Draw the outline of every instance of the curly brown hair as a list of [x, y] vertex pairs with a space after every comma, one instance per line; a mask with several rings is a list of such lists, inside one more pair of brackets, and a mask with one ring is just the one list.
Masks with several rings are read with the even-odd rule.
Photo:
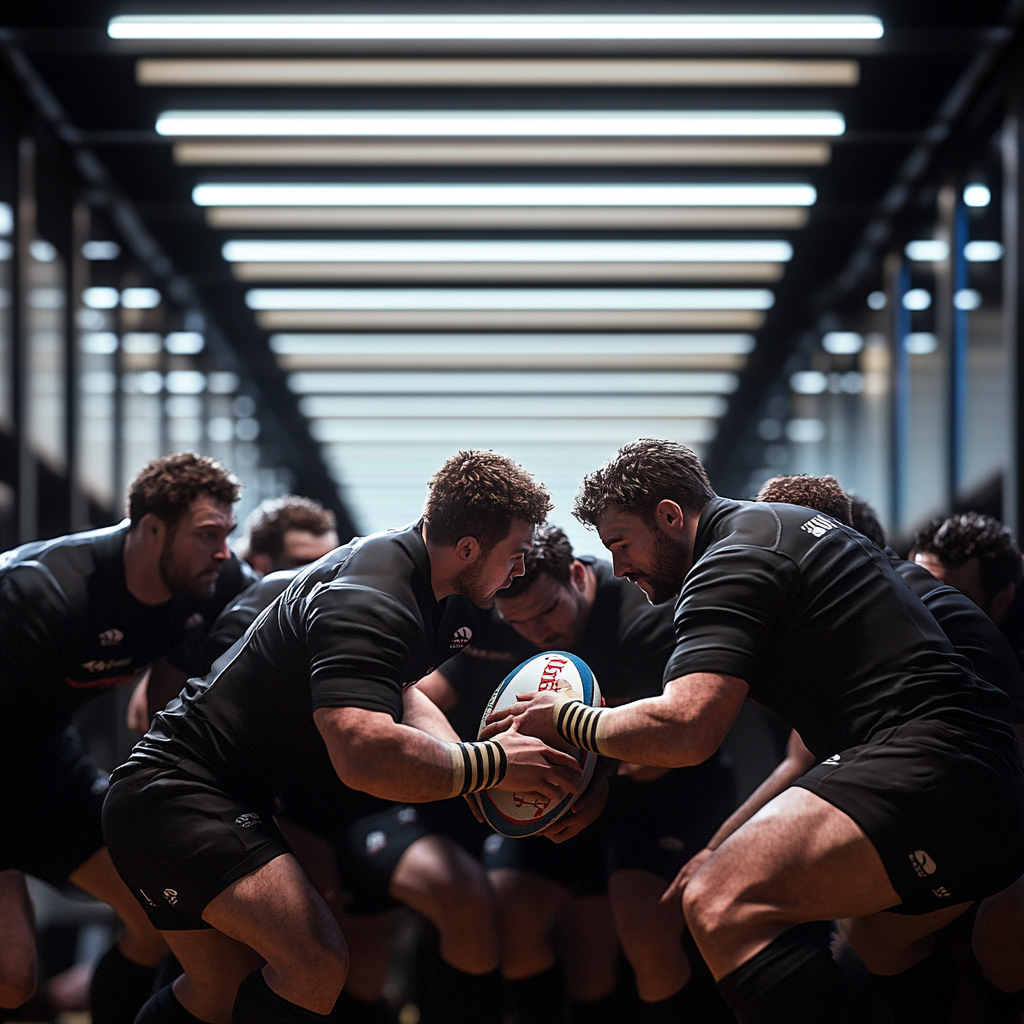
[[1024, 578], [1021, 553], [1010, 530], [996, 518], [974, 511], [945, 518], [938, 517], [916, 534], [909, 558], [921, 551], [935, 554], [944, 566], [957, 569], [976, 556], [979, 560], [980, 580], [983, 589], [990, 599], [1010, 583], [1019, 587]]
[[273, 560], [280, 557], [284, 549], [284, 536], [290, 530], [304, 531], [320, 537], [336, 529], [336, 518], [333, 512], [311, 498], [294, 495], [280, 497], [264, 501], [249, 516], [246, 523], [246, 532], [248, 540], [248, 555], [263, 554]]
[[806, 474], [773, 477], [764, 484], [755, 498], [761, 502], [773, 502], [801, 506], [827, 514], [841, 524], [852, 527], [852, 500], [833, 475], [818, 477]]
[[128, 490], [126, 510], [133, 527], [147, 514], [154, 513], [169, 527], [174, 527], [197, 497], [207, 495], [222, 504], [232, 505], [238, 500], [241, 484], [225, 467], [210, 457], [186, 451], [169, 454], [155, 459], [146, 464], [133, 480]]
[[675, 501], [686, 513], [700, 513], [715, 495], [705, 470], [694, 452], [682, 444], [666, 440], [644, 438], [629, 443], [620, 448], [614, 458], [584, 477], [574, 502], [573, 514], [583, 524], [596, 528], [599, 519], [611, 506], [639, 516], [647, 523], [653, 522], [657, 505], [663, 500]]
[[540, 576], [549, 576], [564, 588], [569, 585], [574, 556], [572, 545], [564, 531], [557, 526], [549, 525], [537, 529], [531, 550], [526, 555], [524, 561], [525, 573], [521, 576], [513, 578], [510, 585], [497, 593], [498, 600], [514, 599], [525, 593]]
[[429, 541], [438, 544], [453, 544], [463, 537], [474, 536], [486, 552], [508, 535], [515, 520], [541, 525], [553, 506], [549, 491], [516, 462], [492, 451], [465, 450], [449, 458], [430, 480], [428, 497], [423, 510]]

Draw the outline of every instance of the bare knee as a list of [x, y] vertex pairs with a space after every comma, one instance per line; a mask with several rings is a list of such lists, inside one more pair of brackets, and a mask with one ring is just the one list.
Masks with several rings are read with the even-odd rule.
[[22, 968], [11, 969], [5, 963], [0, 978], [0, 1009], [14, 1009], [19, 1007], [30, 1000], [36, 991], [36, 972], [34, 961], [31, 965], [27, 964]]

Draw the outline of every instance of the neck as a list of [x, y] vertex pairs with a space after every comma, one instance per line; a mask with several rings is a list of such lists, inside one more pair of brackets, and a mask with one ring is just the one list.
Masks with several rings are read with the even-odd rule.
[[123, 558], [126, 586], [130, 594], [142, 604], [153, 606], [165, 603], [175, 596], [166, 586], [160, 568], [161, 545], [144, 536], [142, 530], [131, 528], [126, 536], [123, 551]]
[[454, 566], [449, 564], [451, 560], [449, 550], [434, 544], [428, 539], [426, 523], [421, 526], [421, 535], [427, 551], [430, 568], [431, 585], [436, 600], [440, 602], [446, 597], [455, 592], [455, 573]]

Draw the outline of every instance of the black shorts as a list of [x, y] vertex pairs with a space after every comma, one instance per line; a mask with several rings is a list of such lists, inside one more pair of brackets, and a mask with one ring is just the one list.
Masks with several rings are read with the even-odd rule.
[[108, 785], [107, 777], [84, 751], [76, 730], [69, 729], [62, 734], [39, 744], [0, 751], [0, 791], [2, 795], [3, 821], [0, 827], [0, 870], [18, 869], [60, 887], [66, 884], [70, 875], [104, 845], [101, 823], [101, 812]]
[[912, 915], [932, 912], [961, 902], [979, 900], [1003, 890], [1024, 873], [1024, 774], [1010, 738], [994, 732], [991, 738], [980, 732], [976, 742], [940, 723], [918, 721], [894, 728], [867, 744], [845, 750], [815, 767], [795, 783], [841, 809], [861, 827], [878, 851], [890, 881], [903, 902], [889, 910]]
[[458, 797], [451, 799], [438, 801], [417, 805], [420, 816], [429, 834], [441, 835], [454, 841], [476, 859], [481, 860], [484, 855], [485, 842], [496, 834], [488, 824], [477, 821], [464, 798]]
[[272, 808], [240, 803], [197, 765], [194, 774], [187, 762], [173, 768], [157, 766], [118, 769], [103, 808], [103, 833], [115, 867], [157, 929], [169, 931], [203, 929], [210, 927], [201, 917], [208, 903], [234, 882], [291, 850], [274, 822]]

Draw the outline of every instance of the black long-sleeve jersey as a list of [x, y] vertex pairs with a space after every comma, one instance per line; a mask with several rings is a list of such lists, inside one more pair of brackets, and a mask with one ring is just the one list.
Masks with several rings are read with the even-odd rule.
[[[612, 706], [660, 694], [664, 667], [675, 646], [670, 605], [651, 607], [642, 591], [629, 581], [615, 577], [610, 563], [587, 556], [578, 559], [593, 570], [596, 578], [595, 596], [583, 634], [571, 650], [592, 668], [606, 702]], [[504, 622], [495, 610], [482, 629], [475, 633], [469, 646], [440, 669], [458, 695], [458, 704], [447, 715], [462, 739], [476, 739], [483, 710], [497, 686], [512, 669], [537, 653], [537, 648]]]
[[282, 791], [288, 781], [322, 762], [324, 747], [312, 717], [317, 708], [354, 707], [389, 714], [397, 723], [403, 719], [402, 691], [464, 646], [483, 615], [465, 598], [453, 595], [438, 603], [432, 590], [429, 558], [417, 523], [401, 529], [354, 540], [298, 573], [284, 593], [259, 614], [244, 636], [220, 658], [205, 679], [190, 679], [180, 696], [155, 717], [151, 731], [137, 744], [127, 765], [191, 765], [214, 777], [227, 789], [262, 802]]
[[162, 656], [181, 671], [190, 672], [210, 625], [229, 601], [258, 578], [235, 557], [222, 566], [210, 597], [179, 595], [158, 606], [146, 606], [131, 595], [125, 583], [123, 548], [130, 524], [125, 524], [27, 544], [0, 555], [0, 733], [4, 751], [36, 745], [66, 729], [78, 707], [92, 698], [135, 677], [148, 663]]
[[999, 744], [1014, 743], [1008, 697], [990, 683], [979, 680], [968, 662], [957, 654], [929, 611], [894, 570], [885, 554], [858, 533], [813, 510], [785, 504], [739, 502], [716, 497], [702, 512], [696, 535], [693, 560], [675, 607], [676, 648], [665, 670], [665, 681], [705, 671], [737, 677], [748, 683], [751, 697], [773, 710], [798, 731], [807, 747], [820, 759], [879, 737], [886, 729], [917, 719], [936, 721], [968, 742], [1000, 733]]

